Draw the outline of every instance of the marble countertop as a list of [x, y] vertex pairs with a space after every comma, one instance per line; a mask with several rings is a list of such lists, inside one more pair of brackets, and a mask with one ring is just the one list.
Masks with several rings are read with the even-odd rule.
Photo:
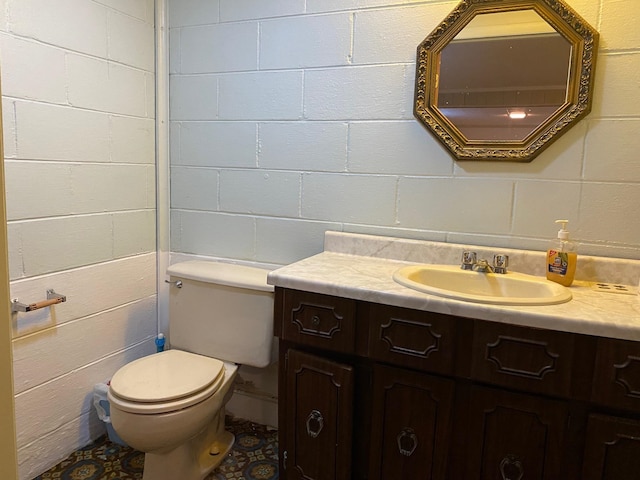
[[[353, 248], [354, 236], [358, 242], [368, 240], [368, 236], [341, 234], [342, 237], [325, 238], [325, 251], [321, 253], [270, 272], [267, 282], [275, 286], [433, 312], [518, 325], [606, 337], [640, 341], [640, 295], [601, 292], [593, 289], [590, 281], [576, 281], [570, 288], [573, 297], [571, 301], [556, 305], [532, 306], [511, 306], [474, 303], [439, 297], [416, 291], [398, 284], [391, 277], [398, 268], [417, 263], [438, 263], [407, 254], [407, 249], [398, 248], [397, 242], [393, 242], [393, 250], [404, 253], [389, 255], [381, 252], [385, 250], [368, 244], [363, 248]], [[631, 260], [630, 275], [635, 275], [640, 262]], [[409, 241], [413, 247], [422, 246], [431, 242]], [[371, 237], [372, 242], [381, 240], [377, 237]], [[456, 249], [461, 246], [445, 246]], [[389, 256], [402, 258], [383, 258]]]

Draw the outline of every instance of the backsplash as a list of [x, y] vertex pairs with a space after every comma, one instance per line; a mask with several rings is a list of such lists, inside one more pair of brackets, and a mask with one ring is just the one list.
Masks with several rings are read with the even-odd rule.
[[[478, 258], [485, 258], [489, 261], [498, 253], [509, 255], [509, 270], [540, 276], [545, 276], [545, 252], [502, 248], [398, 238], [361, 234], [327, 231], [325, 235], [325, 251], [427, 264], [460, 264], [461, 255], [464, 250], [471, 250], [477, 252]], [[576, 281], [605, 282], [637, 286], [640, 278], [640, 260], [590, 256], [579, 254], [576, 275]]]

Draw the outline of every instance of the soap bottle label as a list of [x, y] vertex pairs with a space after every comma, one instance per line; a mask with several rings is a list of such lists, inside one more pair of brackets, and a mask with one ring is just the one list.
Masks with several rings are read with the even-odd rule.
[[548, 272], [560, 275], [566, 275], [568, 267], [568, 254], [565, 252], [559, 252], [555, 250], [551, 249], [548, 254]]

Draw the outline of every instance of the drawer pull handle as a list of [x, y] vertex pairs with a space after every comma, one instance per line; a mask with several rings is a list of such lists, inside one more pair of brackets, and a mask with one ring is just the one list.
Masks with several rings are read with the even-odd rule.
[[522, 480], [524, 473], [521, 461], [514, 455], [509, 454], [503, 458], [499, 466], [501, 475], [502, 475], [502, 480]]
[[307, 418], [306, 422], [306, 426], [307, 434], [312, 438], [317, 438], [323, 428], [324, 424], [324, 420], [322, 414], [317, 410], [312, 410]]
[[316, 327], [318, 327], [320, 324], [320, 318], [318, 315], [314, 315], [311, 320], [312, 324]]
[[397, 437], [397, 443], [400, 454], [404, 456], [408, 457], [412, 455], [416, 449], [418, 444], [418, 440], [415, 433], [412, 428], [405, 427], [400, 433]]

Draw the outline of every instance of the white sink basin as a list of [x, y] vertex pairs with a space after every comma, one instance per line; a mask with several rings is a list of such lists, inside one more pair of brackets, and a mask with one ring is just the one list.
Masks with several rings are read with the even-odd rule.
[[426, 293], [443, 297], [470, 302], [503, 305], [548, 305], [568, 302], [572, 297], [570, 289], [540, 277], [513, 272], [509, 272], [505, 274], [485, 273], [467, 270], [462, 270], [459, 266], [447, 265], [418, 265], [404, 267], [396, 271], [393, 275], [393, 280], [404, 286]]

